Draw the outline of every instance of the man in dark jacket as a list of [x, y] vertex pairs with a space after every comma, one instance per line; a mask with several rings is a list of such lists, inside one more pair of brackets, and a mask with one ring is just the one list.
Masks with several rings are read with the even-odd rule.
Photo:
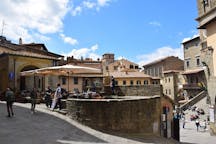
[[8, 117], [10, 117], [14, 115], [13, 108], [13, 103], [15, 100], [14, 92], [9, 88], [8, 87], [5, 93], [5, 95], [7, 106]]
[[33, 89], [30, 96], [31, 98], [31, 111], [33, 115], [35, 113], [35, 109], [37, 97], [37, 92], [36, 88], [33, 88]]

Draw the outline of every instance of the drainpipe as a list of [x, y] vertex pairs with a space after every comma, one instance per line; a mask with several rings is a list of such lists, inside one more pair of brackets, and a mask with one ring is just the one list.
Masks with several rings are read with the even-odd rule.
[[14, 72], [13, 82], [14, 86], [13, 84], [14, 91], [16, 91], [16, 58], [14, 58], [13, 65], [14, 63], [13, 68], [13, 74]]

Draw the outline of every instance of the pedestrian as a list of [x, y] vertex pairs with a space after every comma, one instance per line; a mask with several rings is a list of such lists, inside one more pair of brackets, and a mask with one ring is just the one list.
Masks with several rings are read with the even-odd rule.
[[51, 108], [52, 100], [51, 96], [52, 92], [51, 88], [50, 87], [49, 85], [46, 89], [45, 96], [44, 97], [45, 103], [47, 107], [47, 108]]
[[195, 121], [195, 122], [197, 130], [198, 132], [199, 129], [200, 123], [198, 119]]
[[185, 117], [182, 117], [183, 124], [183, 128], [185, 128], [186, 121]]
[[53, 111], [57, 105], [58, 106], [60, 111], [62, 107], [61, 102], [62, 95], [61, 92], [61, 88], [60, 84], [57, 84], [57, 86], [54, 96], [51, 108]]
[[31, 113], [34, 114], [35, 112], [36, 103], [37, 97], [37, 92], [36, 88], [33, 88], [33, 89], [30, 95], [31, 99]]
[[13, 107], [13, 103], [15, 100], [14, 92], [9, 88], [8, 87], [5, 93], [6, 102], [8, 115], [6, 116], [9, 117], [14, 116]]
[[112, 95], [116, 94], [114, 93], [115, 89], [115, 80], [113, 76], [111, 76], [111, 80], [110, 85], [112, 93]]

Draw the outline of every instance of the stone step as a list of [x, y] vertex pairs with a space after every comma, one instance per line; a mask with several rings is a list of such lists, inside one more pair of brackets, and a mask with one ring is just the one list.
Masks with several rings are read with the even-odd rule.
[[60, 114], [66, 115], [67, 113], [67, 109], [62, 109], [58, 111]]

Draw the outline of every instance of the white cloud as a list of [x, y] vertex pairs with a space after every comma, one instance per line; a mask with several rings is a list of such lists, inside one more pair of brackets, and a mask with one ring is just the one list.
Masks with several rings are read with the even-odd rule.
[[1, 10], [0, 17], [0, 21], [4, 20], [6, 24], [4, 30], [4, 35], [10, 38], [11, 39], [15, 40], [21, 37], [27, 41], [32, 41], [34, 38], [33, 34], [37, 33], [42, 34], [42, 35], [47, 34], [59, 32], [61, 31], [63, 27], [63, 23], [62, 21], [67, 12], [68, 12], [69, 8], [68, 6], [69, 0], [36, 0], [38, 1], [32, 0], [10, 0], [12, 1], [5, 0], [1, 0], [0, 8]]
[[161, 25], [161, 23], [156, 21], [153, 21], [148, 23], [153, 26], [160, 27]]
[[67, 53], [63, 53], [62, 55], [66, 56], [64, 57], [69, 57], [73, 56], [75, 58], [80, 59], [81, 57], [86, 58], [92, 58], [93, 60], [97, 60], [97, 59], [102, 57], [94, 52], [98, 49], [98, 45], [96, 44], [90, 47], [91, 48], [87, 48], [73, 49], [71, 52]]
[[13, 41], [17, 41], [21, 36], [24, 42], [31, 42], [36, 40], [34, 39], [41, 40], [46, 40], [44, 41], [51, 39], [45, 35], [58, 33], [62, 33], [64, 25], [63, 21], [66, 14], [70, 11], [73, 16], [75, 16], [82, 13], [83, 9], [94, 9], [96, 10], [101, 7], [107, 6], [112, 0], [81, 0], [79, 5], [79, 3], [75, 5], [75, 0], [1, 0], [0, 9], [1, 9], [0, 18], [0, 29], [3, 29], [1, 24], [3, 21], [7, 24], [4, 27], [3, 35], [12, 40]]
[[96, 5], [96, 3], [87, 1], [84, 1], [83, 4], [84, 7], [90, 9], [94, 8]]
[[146, 54], [137, 56], [138, 62], [139, 60], [138, 64], [141, 66], [143, 66], [145, 64], [152, 62], [161, 58], [163, 58], [167, 56], [176, 56], [182, 59], [183, 59], [183, 48], [172, 48], [168, 46], [163, 47], [159, 48], [153, 52], [149, 54]]
[[81, 6], [77, 6], [77, 7], [73, 9], [71, 13], [72, 13], [72, 16], [77, 16], [75, 15], [81, 14], [82, 10], [82, 7]]
[[71, 12], [72, 16], [76, 16], [80, 14], [82, 14], [80, 13], [84, 10], [82, 9], [93, 9], [97, 11], [101, 10], [99, 9], [101, 8], [109, 5], [111, 1], [112, 0], [96, 0], [92, 1], [87, 0], [83, 1], [80, 3], [81, 4], [71, 9]]
[[60, 34], [60, 36], [63, 40], [64, 42], [69, 44], [74, 45], [78, 44], [78, 41], [76, 39], [63, 35], [65, 34]]
[[97, 0], [98, 5], [101, 7], [108, 5], [108, 3], [112, 0]]

